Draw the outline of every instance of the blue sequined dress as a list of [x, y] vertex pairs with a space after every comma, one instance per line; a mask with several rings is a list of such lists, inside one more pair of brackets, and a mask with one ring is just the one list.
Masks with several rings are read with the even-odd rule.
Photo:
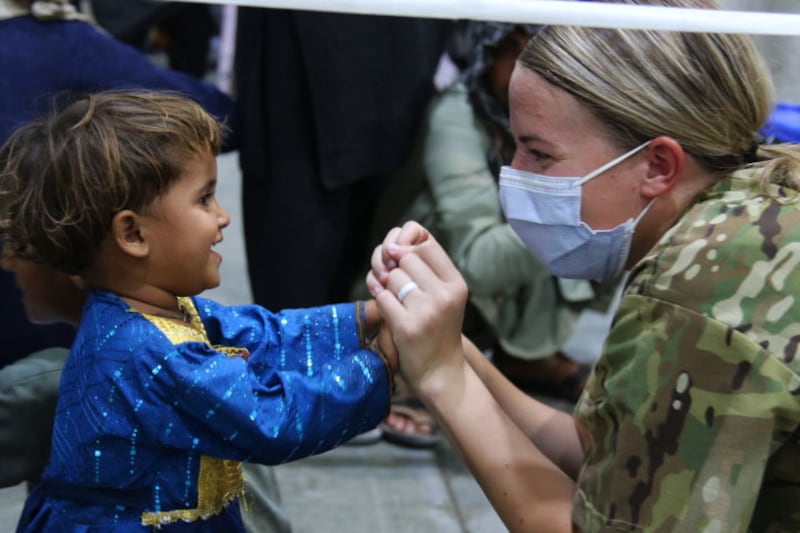
[[192, 320], [185, 324], [135, 311], [113, 293], [91, 291], [73, 348], [63, 374], [55, 421], [51, 458], [42, 480], [27, 500], [18, 531], [92, 532], [165, 531], [244, 531], [237, 502], [242, 493], [241, 461], [278, 464], [323, 452], [376, 425], [388, 411], [390, 377], [381, 358], [363, 347], [359, 305], [344, 304], [272, 313], [259, 306], [228, 307], [200, 297], [178, 299]]

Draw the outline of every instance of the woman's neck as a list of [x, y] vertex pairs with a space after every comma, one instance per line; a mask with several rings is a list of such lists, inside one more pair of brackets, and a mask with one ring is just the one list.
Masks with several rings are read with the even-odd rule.
[[656, 244], [696, 202], [698, 197], [705, 191], [712, 187], [717, 180], [712, 174], [704, 171], [694, 162], [689, 162], [687, 157], [687, 170], [677, 185], [666, 193], [654, 199], [652, 207], [636, 229], [636, 237], [632, 243], [626, 268], [630, 268], [646, 255]]

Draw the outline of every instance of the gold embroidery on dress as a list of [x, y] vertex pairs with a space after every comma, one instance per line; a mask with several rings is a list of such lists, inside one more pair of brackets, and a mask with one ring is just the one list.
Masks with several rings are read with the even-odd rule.
[[226, 505], [243, 494], [243, 487], [242, 464], [236, 461], [226, 460], [208, 456], [201, 456], [197, 485], [198, 489], [197, 507], [192, 509], [181, 509], [158, 512], [144, 512], [141, 517], [142, 525], [149, 526], [165, 525], [179, 520], [190, 522], [211, 517], [220, 513]]
[[[159, 526], [179, 521], [192, 522], [199, 519], [204, 519], [218, 514], [233, 500], [244, 495], [243, 479], [241, 462], [206, 456], [201, 456], [197, 482], [197, 507], [192, 509], [181, 509], [158, 512], [143, 512], [141, 518], [144, 526]], [[140, 313], [152, 323], [175, 345], [192, 341], [209, 343], [207, 333], [196, 309], [190, 298], [178, 297], [178, 303], [191, 319], [188, 323], [183, 324], [170, 319], [145, 313]], [[214, 346], [214, 348], [230, 357], [247, 357], [250, 353], [244, 348]]]

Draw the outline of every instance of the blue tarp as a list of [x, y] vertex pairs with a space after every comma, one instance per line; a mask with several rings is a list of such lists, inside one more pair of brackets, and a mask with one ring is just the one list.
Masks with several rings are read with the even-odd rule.
[[768, 138], [773, 138], [778, 142], [800, 142], [800, 104], [778, 103], [775, 110], [769, 118], [766, 124], [762, 130], [762, 134]]

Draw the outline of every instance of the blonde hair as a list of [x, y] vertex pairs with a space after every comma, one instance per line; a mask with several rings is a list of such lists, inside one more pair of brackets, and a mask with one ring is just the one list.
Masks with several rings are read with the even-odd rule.
[[205, 151], [218, 155], [222, 141], [221, 127], [200, 105], [181, 95], [162, 92], [142, 91], [133, 92], [107, 91], [81, 98], [57, 113], [24, 126], [14, 133], [0, 150], [0, 235], [12, 254], [74, 274], [88, 266], [110, 228], [113, 215], [124, 209], [144, 211], [178, 179], [187, 161]]
[[[519, 58], [521, 64], [578, 98], [605, 124], [614, 141], [622, 147], [632, 147], [660, 135], [668, 135], [679, 141], [683, 148], [706, 168], [721, 177], [758, 159], [767, 160], [753, 166], [765, 166], [774, 180], [797, 188], [800, 168], [800, 153], [795, 145], [758, 146], [759, 133], [773, 108], [773, 87], [769, 72], [751, 39], [745, 35], [549, 26], [533, 37]], [[719, 8], [713, 0], [628, 0], [624, 3], [703, 8]]]

